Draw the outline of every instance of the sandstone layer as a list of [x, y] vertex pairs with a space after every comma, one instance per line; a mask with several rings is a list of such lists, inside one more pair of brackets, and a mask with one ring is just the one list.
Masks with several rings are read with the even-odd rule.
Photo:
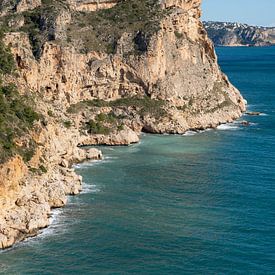
[[[201, 0], [141, 0], [137, 6], [133, 0], [112, 2], [110, 9], [105, 12], [93, 11], [94, 8], [81, 8], [81, 12], [69, 1], [59, 6], [60, 1], [53, 1], [53, 5], [46, 9], [37, 1], [22, 1], [21, 9], [10, 9], [8, 4], [2, 7], [2, 19], [12, 30], [6, 34], [4, 41], [11, 49], [17, 64], [17, 75], [6, 76], [4, 81], [15, 83], [23, 95], [31, 90], [35, 103], [35, 107], [43, 115], [43, 119], [37, 125], [32, 134], [37, 146], [34, 156], [26, 163], [17, 155], [0, 166], [0, 248], [5, 248], [28, 236], [35, 235], [42, 228], [48, 226], [51, 208], [63, 206], [66, 202], [66, 195], [79, 193], [81, 189], [81, 178], [70, 168], [73, 163], [88, 159], [101, 158], [101, 153], [93, 149], [87, 152], [78, 146], [85, 145], [127, 145], [138, 142], [140, 132], [184, 134], [187, 130], [203, 129], [216, 126], [239, 118], [245, 110], [245, 102], [237, 89], [233, 87], [218, 66], [213, 44], [208, 38], [200, 19], [201, 12], [200, 8]], [[119, 13], [122, 9], [126, 12], [143, 11], [143, 17], [136, 14], [132, 16], [136, 21], [129, 23], [122, 20]], [[32, 23], [40, 30], [39, 35], [28, 30]], [[105, 23], [101, 25], [93, 25], [94, 17]], [[22, 11], [27, 9], [32, 15], [31, 19]], [[15, 12], [8, 19], [4, 16], [11, 11]], [[114, 21], [118, 23], [114, 30], [110, 29]], [[54, 9], [50, 17], [47, 12], [50, 7]], [[76, 3], [86, 5], [86, 0]], [[106, 25], [106, 32], [100, 31]], [[29, 23], [34, 18], [40, 19]]]

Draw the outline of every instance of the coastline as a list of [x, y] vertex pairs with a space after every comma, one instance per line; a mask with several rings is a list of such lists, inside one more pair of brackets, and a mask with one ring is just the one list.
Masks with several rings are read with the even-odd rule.
[[239, 44], [235, 44], [237, 45], [215, 45], [215, 48], [224, 48], [229, 47], [229, 48], [233, 47], [232, 48], [236, 47], [237, 49], [237, 47], [252, 48], [266, 48], [275, 47], [275, 44], [269, 45], [251, 45], [249, 44], [245, 45]]
[[[51, 26], [63, 44], [53, 40], [46, 41], [41, 45], [39, 58], [34, 55], [32, 42], [29, 38], [29, 28], [24, 33], [16, 29], [5, 36], [4, 42], [16, 58], [17, 76], [9, 75], [5, 81], [17, 84], [19, 92], [26, 96], [30, 90], [35, 99], [35, 107], [44, 118], [38, 121], [31, 135], [37, 145], [34, 154], [28, 162], [21, 157], [16, 156], [0, 167], [0, 248], [6, 248], [30, 236], [36, 235], [40, 229], [48, 226], [51, 209], [66, 205], [68, 195], [77, 195], [81, 190], [82, 179], [75, 172], [71, 165], [92, 157], [78, 146], [109, 145], [128, 145], [139, 141], [140, 132], [160, 134], [183, 134], [190, 130], [194, 131], [218, 127], [221, 123], [231, 122], [239, 118], [246, 109], [246, 102], [238, 91], [221, 71], [218, 64], [213, 44], [208, 38], [200, 20], [201, 12], [201, 0], [189, 1], [164, 1], [158, 12], [164, 16], [155, 19], [154, 25], [160, 27], [153, 33], [145, 28], [144, 34], [130, 29], [115, 38], [116, 48], [114, 52], [91, 49], [83, 51], [73, 41], [67, 43], [67, 27], [74, 23], [75, 13], [69, 8], [64, 15], [63, 9], [58, 11], [58, 16]], [[151, 9], [140, 10], [146, 13], [150, 24], [152, 18]], [[124, 8], [125, 1], [119, 1], [118, 5]], [[103, 19], [110, 23], [109, 16]], [[86, 37], [77, 34], [77, 39]], [[137, 23], [144, 23], [139, 17]], [[80, 34], [82, 29], [76, 24]]]
[[[84, 184], [81, 175], [78, 175], [75, 170], [77, 166], [81, 166], [90, 162], [88, 161], [104, 162], [104, 157], [101, 152], [101, 151], [91, 146], [90, 146], [92, 150], [94, 150], [100, 154], [101, 158], [96, 157], [88, 159], [83, 159], [80, 161], [71, 165], [69, 171], [67, 171], [66, 177], [74, 177], [76, 181], [68, 183], [64, 181], [59, 187], [66, 189], [68, 184], [70, 184], [71, 191], [64, 194], [65, 198], [63, 197], [56, 197], [56, 201], [50, 203], [53, 205], [45, 212], [47, 212], [43, 219], [43, 227], [40, 220], [40, 226], [34, 227], [30, 233], [23, 233], [17, 238], [12, 239], [12, 242], [6, 243], [6, 245], [2, 242], [2, 250], [11, 249], [16, 244], [22, 241], [28, 241], [28, 239], [38, 236], [43, 233], [43, 231], [50, 227], [53, 221], [52, 218], [54, 214], [53, 211], [66, 207], [68, 200], [71, 196], [75, 196], [86, 191], [82, 189]], [[239, 126], [233, 126], [237, 120], [241, 118], [241, 115], [240, 117], [225, 123], [221, 123], [215, 127], [192, 129], [187, 130], [184, 134], [179, 134], [182, 136], [192, 136], [206, 131], [217, 130], [222, 130], [220, 131], [229, 130], [235, 130], [235, 127]], [[128, 146], [134, 144], [138, 144], [142, 139], [139, 139], [139, 141], [128, 144], [122, 144], [120, 143], [116, 145], [101, 145], [102, 146]], [[52, 177], [56, 177], [56, 172], [52, 175], [45, 175], [47, 178]], [[174, 135], [176, 134], [167, 133], [165, 134], [159, 134], [162, 135]], [[142, 132], [138, 134], [142, 138]], [[151, 134], [155, 133], [148, 133]]]

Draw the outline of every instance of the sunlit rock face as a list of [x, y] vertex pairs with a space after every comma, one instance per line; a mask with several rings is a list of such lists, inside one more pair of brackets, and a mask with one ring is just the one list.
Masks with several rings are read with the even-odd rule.
[[71, 7], [72, 8], [78, 11], [85, 11], [83, 12], [96, 11], [102, 9], [108, 9], [113, 7], [117, 4], [118, 0], [69, 0]]

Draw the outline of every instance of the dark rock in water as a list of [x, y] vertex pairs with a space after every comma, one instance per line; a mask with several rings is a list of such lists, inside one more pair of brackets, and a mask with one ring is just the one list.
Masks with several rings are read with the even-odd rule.
[[243, 126], [249, 126], [250, 124], [250, 122], [246, 121], [242, 121], [239, 123]]
[[246, 112], [247, 115], [253, 116], [257, 116], [261, 115], [261, 112]]

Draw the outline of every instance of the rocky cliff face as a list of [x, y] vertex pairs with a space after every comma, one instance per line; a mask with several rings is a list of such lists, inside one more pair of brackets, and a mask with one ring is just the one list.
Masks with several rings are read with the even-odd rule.
[[245, 109], [245, 103], [238, 90], [233, 87], [218, 67], [213, 46], [208, 38], [200, 19], [200, 0], [166, 0], [160, 1], [146, 0], [138, 1], [129, 0], [111, 4], [113, 8], [95, 11], [89, 8], [87, 12], [83, 13], [72, 7], [72, 2], [60, 1], [42, 1], [41, 5], [34, 4], [27, 7], [28, 12], [21, 12], [5, 7], [5, 12], [9, 11], [9, 16], [1, 15], [2, 23], [9, 27], [10, 32], [6, 34], [4, 41], [11, 49], [17, 65], [17, 75], [5, 76], [5, 82], [15, 82], [22, 94], [31, 91], [37, 108], [44, 118], [37, 124], [38, 131], [32, 134], [37, 145], [34, 156], [27, 162], [16, 156], [1, 165], [0, 198], [0, 247], [6, 247], [30, 235], [36, 234], [39, 229], [49, 225], [50, 208], [65, 205], [67, 194], [77, 194], [81, 188], [81, 179], [69, 168], [72, 163], [89, 158], [101, 158], [100, 151], [86, 152], [76, 146], [97, 144], [122, 145], [138, 142], [140, 131], [155, 133], [183, 133], [190, 129], [203, 129], [231, 121], [239, 117]]
[[275, 45], [275, 28], [260, 27], [254, 26], [250, 26], [246, 24], [233, 23], [219, 22], [204, 22], [204, 25], [207, 31], [209, 36], [216, 46], [270, 46]]

